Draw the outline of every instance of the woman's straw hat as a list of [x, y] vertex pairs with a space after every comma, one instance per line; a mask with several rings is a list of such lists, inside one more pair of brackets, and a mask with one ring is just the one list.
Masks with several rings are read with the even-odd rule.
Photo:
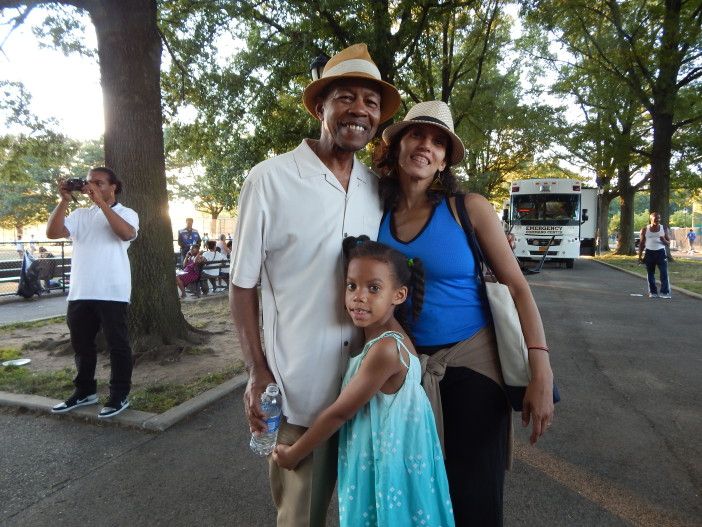
[[400, 94], [394, 86], [382, 80], [380, 72], [370, 56], [366, 44], [355, 44], [341, 51], [335, 55], [326, 63], [321, 77], [308, 85], [303, 92], [303, 102], [306, 109], [313, 117], [317, 118], [315, 107], [316, 97], [321, 94], [328, 85], [337, 80], [347, 78], [369, 79], [377, 83], [381, 91], [381, 111], [380, 122], [384, 122], [391, 118], [398, 110], [401, 102]]
[[409, 110], [403, 121], [394, 124], [390, 126], [383, 131], [382, 137], [386, 144], [389, 144], [396, 135], [406, 128], [418, 124], [426, 124], [435, 126], [440, 129], [448, 135], [452, 142], [451, 157], [449, 165], [455, 165], [464, 159], [465, 149], [461, 140], [454, 132], [454, 126], [451, 112], [447, 104], [442, 101], [428, 101], [418, 103]]

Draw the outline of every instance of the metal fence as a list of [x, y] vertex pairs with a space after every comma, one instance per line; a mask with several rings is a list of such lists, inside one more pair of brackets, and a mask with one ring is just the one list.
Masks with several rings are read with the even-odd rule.
[[41, 267], [41, 284], [43, 289], [42, 293], [58, 292], [67, 293], [71, 269], [72, 241], [36, 240], [29, 242], [16, 241], [12, 242], [0, 242], [0, 296], [8, 296], [17, 294], [25, 252], [33, 258], [36, 265]]
[[[67, 293], [70, 282], [72, 250], [72, 241], [34, 240], [30, 242], [17, 241], [13, 242], [0, 242], [0, 297], [17, 295], [25, 251], [33, 257], [35, 264], [41, 266], [42, 271], [41, 276], [42, 294], [54, 292]], [[182, 266], [180, 251], [177, 240], [173, 240], [174, 269], [178, 269]]]

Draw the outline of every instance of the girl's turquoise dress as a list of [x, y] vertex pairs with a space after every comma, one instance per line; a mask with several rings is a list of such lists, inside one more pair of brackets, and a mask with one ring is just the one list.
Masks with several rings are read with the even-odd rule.
[[338, 486], [340, 523], [341, 527], [401, 527], [419, 525], [426, 527], [454, 527], [453, 515], [444, 463], [430, 404], [420, 384], [421, 370], [418, 358], [410, 353], [402, 341], [404, 336], [396, 332], [389, 331], [366, 343], [361, 354], [351, 358], [343, 382], [345, 387], [359, 369], [362, 361], [373, 344], [384, 338], [395, 339], [400, 360], [408, 370], [404, 383], [396, 394], [386, 394], [379, 392], [340, 429], [338, 465]]

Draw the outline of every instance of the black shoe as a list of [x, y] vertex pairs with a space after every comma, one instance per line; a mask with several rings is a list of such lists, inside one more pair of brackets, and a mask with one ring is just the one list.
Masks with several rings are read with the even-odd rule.
[[130, 405], [126, 396], [123, 398], [118, 398], [116, 399], [110, 398], [107, 403], [100, 411], [97, 418], [109, 418], [114, 416], [120, 413]]
[[98, 402], [98, 398], [97, 394], [93, 394], [81, 397], [75, 393], [64, 402], [54, 406], [51, 411], [53, 413], [66, 413], [78, 407], [95, 404]]

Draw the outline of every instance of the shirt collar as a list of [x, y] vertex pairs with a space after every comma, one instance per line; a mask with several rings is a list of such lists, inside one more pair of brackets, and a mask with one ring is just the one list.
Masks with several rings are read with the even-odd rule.
[[[300, 144], [292, 153], [298, 168], [299, 177], [303, 179], [318, 176], [333, 175], [329, 169], [318, 157], [311, 148], [305, 138]], [[351, 176], [351, 180], [356, 180], [364, 183], [368, 183], [370, 175], [370, 171], [354, 155]]]

